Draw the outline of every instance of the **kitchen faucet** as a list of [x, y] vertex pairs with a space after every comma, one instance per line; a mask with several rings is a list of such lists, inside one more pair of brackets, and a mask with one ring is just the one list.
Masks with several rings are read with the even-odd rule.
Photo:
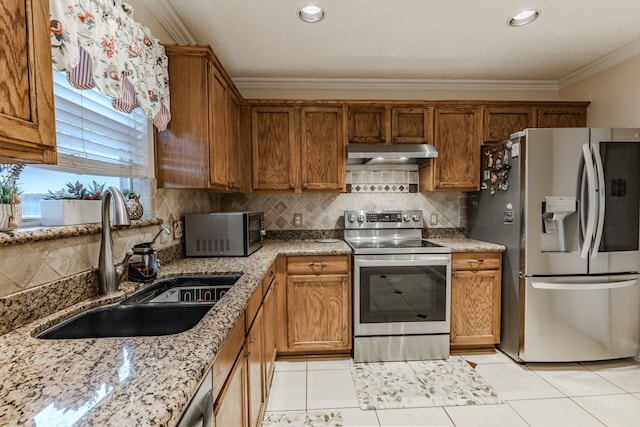
[[102, 234], [99, 258], [99, 280], [100, 290], [102, 294], [107, 295], [116, 292], [118, 288], [120, 280], [126, 269], [128, 260], [134, 253], [130, 250], [127, 252], [122, 263], [113, 265], [113, 243], [110, 226], [110, 202], [113, 198], [113, 225], [130, 225], [130, 220], [125, 201], [123, 196], [117, 188], [111, 186], [103, 193], [102, 204]]

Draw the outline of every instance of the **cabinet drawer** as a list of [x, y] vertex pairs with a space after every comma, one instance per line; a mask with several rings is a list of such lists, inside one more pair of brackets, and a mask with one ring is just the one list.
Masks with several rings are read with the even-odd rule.
[[452, 256], [452, 270], [495, 270], [501, 268], [501, 253], [497, 252], [470, 252], [466, 253], [454, 253]]
[[287, 258], [287, 274], [331, 274], [348, 273], [349, 265], [347, 256], [296, 256]]

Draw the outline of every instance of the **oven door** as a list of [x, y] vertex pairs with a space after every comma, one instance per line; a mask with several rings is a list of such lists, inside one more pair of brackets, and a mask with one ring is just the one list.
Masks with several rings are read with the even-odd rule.
[[395, 254], [391, 255], [354, 255], [354, 333], [355, 337], [362, 336], [433, 334], [448, 334], [450, 329], [451, 271], [451, 254]]

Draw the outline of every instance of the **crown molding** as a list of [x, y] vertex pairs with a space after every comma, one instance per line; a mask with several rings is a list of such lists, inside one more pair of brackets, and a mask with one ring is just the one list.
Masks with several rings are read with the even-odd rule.
[[143, 2], [177, 44], [197, 44], [197, 41], [186, 25], [167, 0], [141, 0]]
[[640, 40], [637, 40], [610, 54], [603, 57], [580, 69], [575, 71], [560, 79], [558, 82], [559, 89], [565, 88], [587, 78], [614, 66], [636, 56], [640, 55]]
[[354, 78], [241, 78], [233, 78], [234, 83], [240, 91], [245, 90], [317, 90], [382, 91], [434, 91], [438, 90], [457, 91], [489, 90], [494, 91], [558, 91], [558, 85], [556, 81], [503, 80], [468, 80], [430, 79], [376, 79]]

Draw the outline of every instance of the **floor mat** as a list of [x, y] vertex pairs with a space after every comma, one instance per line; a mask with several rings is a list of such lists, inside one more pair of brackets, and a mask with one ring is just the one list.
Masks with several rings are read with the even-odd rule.
[[355, 363], [350, 367], [360, 407], [364, 410], [442, 406], [493, 404], [504, 403], [495, 392], [469, 364], [461, 358], [451, 358], [444, 360], [401, 362]]
[[339, 427], [343, 425], [342, 416], [340, 412], [332, 411], [326, 412], [301, 412], [265, 413], [262, 422], [262, 427], [305, 427], [309, 426], [318, 427]]

